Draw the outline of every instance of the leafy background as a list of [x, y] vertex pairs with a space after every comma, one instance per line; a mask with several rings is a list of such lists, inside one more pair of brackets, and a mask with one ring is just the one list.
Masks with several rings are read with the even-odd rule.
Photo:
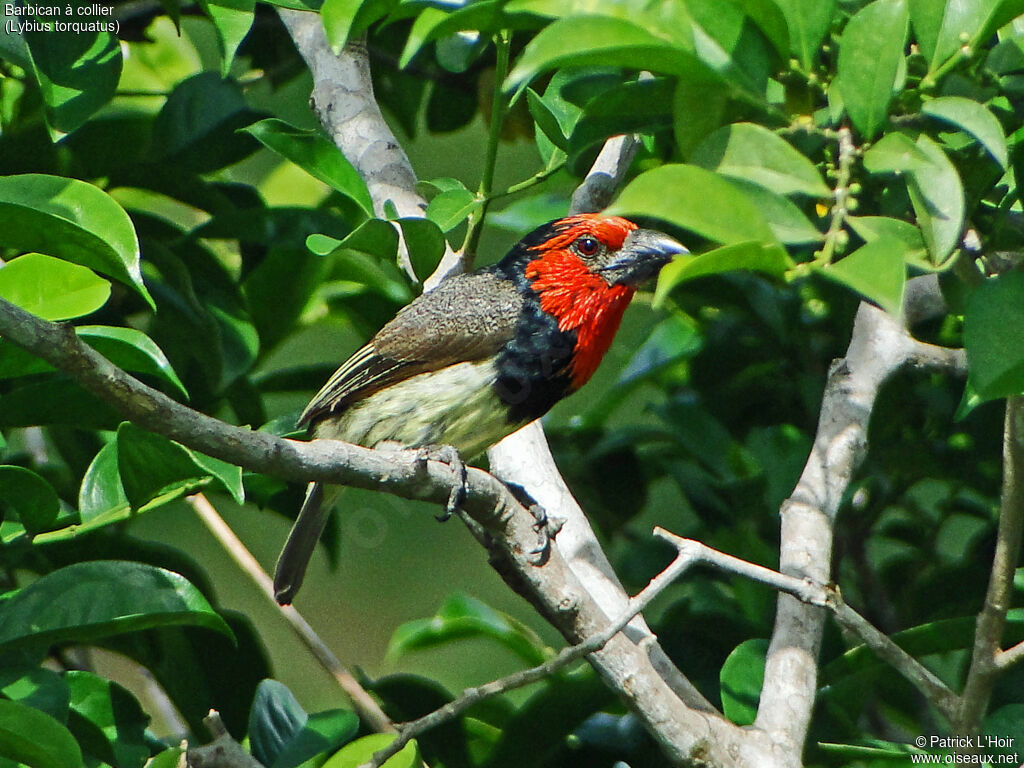
[[[427, 221], [403, 221], [420, 280], [437, 264], [444, 242], [476, 244], [484, 264], [537, 224], [566, 213], [570, 194], [607, 136], [636, 131], [643, 140], [631, 180], [613, 207], [678, 234], [697, 255], [667, 267], [654, 293], [639, 296], [598, 378], [545, 421], [560, 467], [597, 527], [629, 591], [639, 589], [670, 555], [648, 536], [653, 523], [769, 567], [777, 561], [778, 511], [806, 459], [830, 360], [842, 354], [861, 297], [898, 313], [908, 276], [939, 272], [950, 311], [916, 330], [921, 339], [968, 348], [969, 382], [908, 372], [886, 386], [871, 425], [869, 456], [840, 515], [835, 570], [846, 599], [957, 689], [962, 679], [992, 555], [1000, 481], [1001, 398], [1024, 392], [1024, 293], [1019, 266], [1024, 4], [1016, 0], [732, 1], [602, 2], [326, 0], [319, 10], [330, 45], [367, 36], [378, 99], [423, 181]], [[312, 81], [270, 4], [163, 1], [159, 6], [114, 5], [118, 33], [0, 35], [0, 296], [50, 320], [73, 320], [82, 339], [147, 382], [209, 414], [287, 434], [299, 409], [335, 366], [420, 289], [396, 266], [393, 229], [373, 217], [365, 185], [321, 131], [307, 104]], [[338, 692], [181, 500], [202, 489], [268, 568], [298, 505], [301, 489], [235, 469], [123, 423], [111, 409], [9, 342], [0, 342], [0, 543], [0, 759], [34, 765], [141, 765], [149, 757], [172, 762], [181, 724], [195, 732], [210, 705], [265, 764], [289, 768], [347, 745], [331, 767], [353, 764], [380, 743], [353, 720]], [[544, 658], [556, 636], [501, 585], [463, 529], [432, 522], [429, 507], [349, 489], [298, 604], [339, 656], [364, 670], [395, 717], [418, 713], [458, 689]], [[584, 667], [485, 707], [420, 744], [431, 765], [660, 765], [657, 749]], [[751, 721], [775, 595], [737, 578], [698, 572], [671, 589], [649, 616], [665, 647], [706, 695], [738, 723]], [[908, 684], [830, 627], [822, 653], [821, 691], [805, 759], [811, 765], [899, 764], [913, 736], [945, 729]], [[1024, 745], [1024, 673], [1014, 670], [997, 685], [985, 727]], [[182, 717], [167, 719], [124, 658], [147, 667]], [[1024, 639], [1020, 570], [1005, 642]], [[24, 733], [49, 733], [46, 750], [25, 741]]]

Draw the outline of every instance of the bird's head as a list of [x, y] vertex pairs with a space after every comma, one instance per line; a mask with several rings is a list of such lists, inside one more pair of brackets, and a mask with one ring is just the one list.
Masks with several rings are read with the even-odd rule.
[[598, 276], [609, 286], [623, 286], [634, 287], [655, 276], [674, 256], [688, 253], [687, 249], [676, 240], [658, 231], [640, 228], [634, 223], [621, 217], [582, 214], [557, 220], [539, 228], [526, 237], [520, 244], [527, 252], [544, 258], [548, 254], [561, 261], [568, 259], [574, 260], [590, 274]]

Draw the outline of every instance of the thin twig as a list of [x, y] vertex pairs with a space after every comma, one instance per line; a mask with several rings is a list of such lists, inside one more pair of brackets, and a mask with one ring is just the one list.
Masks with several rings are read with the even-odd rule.
[[673, 545], [681, 555], [685, 553], [692, 564], [707, 564], [726, 572], [732, 573], [792, 595], [804, 603], [820, 607], [827, 607], [827, 595], [823, 587], [809, 580], [783, 574], [766, 567], [732, 556], [710, 547], [696, 540], [681, 537], [657, 526], [654, 530], [654, 535]]
[[[476, 687], [466, 689], [459, 697], [425, 716], [399, 725], [400, 736], [385, 748], [374, 754], [372, 760], [360, 768], [379, 768], [388, 759], [396, 754], [412, 739], [424, 732], [451, 720], [481, 701], [525, 686], [547, 678], [581, 658], [601, 649], [655, 598], [690, 567], [700, 562], [707, 562], [706, 547], [695, 542], [699, 547], [680, 546], [674, 559], [667, 567], [653, 578], [643, 590], [629, 600], [627, 610], [606, 628], [577, 644], [566, 647], [546, 662]], [[673, 536], [657, 527], [654, 533], [663, 537]]]
[[387, 733], [397, 732], [395, 726], [372, 697], [358, 682], [296, 609], [292, 605], [280, 606], [275, 598], [272, 580], [249, 550], [223, 519], [204, 494], [200, 493], [188, 497], [187, 501], [199, 517], [235, 562], [257, 586], [268, 602], [278, 609], [293, 631], [311, 652], [324, 669], [328, 671], [348, 696], [361, 720], [376, 732]]
[[1001, 671], [1005, 672], [1018, 663], [1024, 660], [1024, 642], [1021, 642], [997, 654], [995, 660], [996, 667]]
[[843, 126], [835, 132], [838, 144], [838, 154], [835, 170], [836, 185], [833, 191], [834, 202], [830, 212], [831, 218], [822, 249], [816, 254], [816, 259], [826, 264], [831, 262], [836, 252], [844, 243], [844, 224], [849, 211], [851, 194], [850, 185], [852, 166], [858, 150], [853, 142], [852, 133], [849, 127]]
[[779, 591], [787, 593], [809, 605], [829, 608], [841, 626], [860, 638], [868, 649], [887, 662], [938, 706], [947, 718], [951, 717], [955, 709], [957, 696], [935, 675], [847, 604], [836, 587], [817, 584], [809, 580], [787, 575], [718, 551], [696, 540], [683, 538], [657, 527], [654, 534], [675, 546], [680, 554], [688, 553], [688, 564], [706, 564], [769, 586]]
[[950, 721], [954, 715], [957, 701], [957, 695], [933, 673], [862, 616], [845, 603], [838, 588], [830, 587], [826, 590], [828, 595], [828, 605], [840, 626], [860, 638], [868, 649], [892, 667], [913, 685]]
[[[1013, 593], [1013, 581], [1024, 533], [1024, 395], [1007, 398], [1004, 428], [1003, 463], [1003, 479], [996, 545], [984, 604], [978, 618], [971, 660], [959, 707], [953, 722], [955, 733], [974, 733], [980, 725], [996, 682], [1007, 668], [1000, 664], [1002, 636]], [[1012, 648], [1011, 662], [1024, 653]]]
[[211, 710], [203, 721], [212, 738], [211, 742], [202, 746], [187, 748], [185, 753], [187, 766], [191, 768], [264, 768], [262, 764], [239, 744], [230, 734], [216, 710]]

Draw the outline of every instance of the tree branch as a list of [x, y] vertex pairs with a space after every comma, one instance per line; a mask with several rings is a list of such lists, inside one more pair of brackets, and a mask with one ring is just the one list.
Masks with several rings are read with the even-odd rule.
[[[427, 202], [415, 191], [416, 176], [406, 154], [384, 119], [374, 95], [365, 40], [351, 40], [337, 56], [332, 52], [324, 34], [321, 16], [315, 13], [279, 8], [278, 12], [297, 49], [309, 68], [314, 82], [312, 101], [317, 116], [328, 134], [365, 181], [377, 216], [385, 219], [385, 206], [390, 200], [401, 217], [422, 217]], [[400, 261], [408, 275], [417, 280], [400, 228]], [[454, 268], [461, 262], [447, 245], [442, 263]]]
[[1013, 581], [1024, 533], [1024, 395], [1007, 398], [1004, 429], [1003, 479], [996, 545], [985, 601], [977, 620], [974, 646], [963, 692], [952, 724], [956, 733], [975, 733], [980, 725], [996, 682], [1008, 667], [1007, 658], [1013, 663], [1024, 655], [1019, 645], [1007, 652], [1001, 652], [1001, 642], [1007, 613], [1013, 598]]
[[[108, 402], [141, 427], [176, 440], [193, 449], [246, 468], [297, 481], [315, 480], [386, 491], [404, 497], [445, 503], [457, 479], [445, 463], [419, 460], [413, 455], [379, 452], [329, 439], [303, 443], [229, 425], [191, 409], [142, 384], [81, 342], [70, 325], [45, 322], [0, 299], [0, 334], [71, 376], [83, 387]], [[516, 500], [505, 484], [480, 469], [467, 469], [467, 496], [463, 509], [487, 529], [519, 581], [535, 598], [535, 604], [571, 642], [578, 642], [609, 626], [607, 615], [587, 591], [554, 546], [544, 564], [538, 566], [531, 552], [536, 540], [534, 517]], [[682, 703], [652, 666], [645, 649], [620, 634], [591, 656], [593, 664], [607, 681], [637, 713], [674, 763], [681, 764], [699, 757], [715, 764], [729, 764], [733, 752], [746, 754], [750, 746], [742, 731], [716, 714], [695, 711]], [[739, 765], [758, 766], [753, 757]]]
[[628, 607], [618, 619], [580, 643], [566, 647], [546, 662], [479, 686], [467, 689], [457, 698], [440, 708], [418, 719], [399, 725], [400, 736], [386, 748], [374, 754], [372, 761], [361, 768], [380, 768], [386, 760], [398, 753], [408, 742], [422, 733], [454, 718], [479, 702], [548, 678], [576, 661], [604, 647], [614, 636], [620, 632], [668, 586], [694, 565], [707, 561], [704, 547], [697, 542], [679, 539], [657, 527], [654, 534], [695, 544], [699, 547], [678, 546], [675, 559], [650, 581], [646, 587], [628, 601]]
[[[833, 363], [824, 391], [815, 442], [798, 484], [781, 509], [780, 572], [822, 584], [829, 584], [834, 520], [847, 486], [866, 453], [868, 424], [880, 387], [895, 371], [909, 365], [959, 371], [966, 367], [962, 350], [945, 350], [916, 341], [895, 318], [864, 302], [857, 311], [850, 343], [844, 358]], [[824, 614], [819, 608], [802, 603], [787, 594], [779, 596], [776, 621], [766, 661], [765, 677], [756, 723], [790, 757], [784, 765], [797, 766], [809, 725], [817, 684], [817, 659], [823, 630]], [[914, 285], [907, 295], [914, 301], [905, 310], [905, 317], [922, 317], [932, 311], [932, 285]]]

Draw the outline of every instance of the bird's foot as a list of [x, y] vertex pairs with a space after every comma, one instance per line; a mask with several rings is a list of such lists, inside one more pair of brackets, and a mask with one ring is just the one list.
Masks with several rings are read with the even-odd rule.
[[544, 507], [540, 504], [520, 485], [508, 483], [507, 486], [513, 495], [531, 514], [535, 520], [533, 528], [538, 537], [536, 545], [527, 552], [533, 565], [543, 565], [549, 557], [552, 543], [565, 522], [562, 518], [549, 517]]
[[452, 445], [430, 445], [417, 449], [417, 459], [421, 462], [432, 460], [440, 461], [448, 465], [457, 481], [451, 491], [443, 513], [435, 518], [440, 522], [445, 522], [460, 510], [467, 496], [468, 491], [467, 478], [467, 468], [457, 450]]

